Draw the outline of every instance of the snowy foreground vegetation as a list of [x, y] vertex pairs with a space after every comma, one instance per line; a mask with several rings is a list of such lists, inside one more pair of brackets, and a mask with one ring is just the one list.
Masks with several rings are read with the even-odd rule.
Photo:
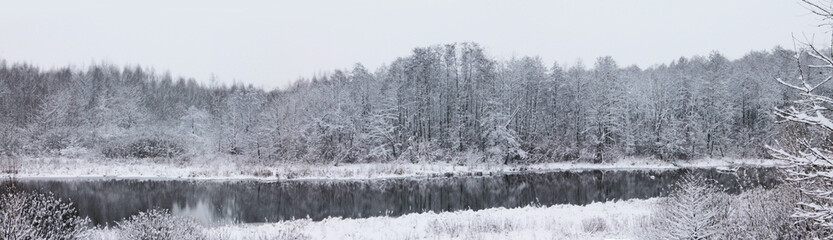
[[[187, 218], [173, 215], [163, 210], [152, 210], [139, 214], [110, 227], [86, 227], [80, 224], [70, 225], [74, 235], [37, 235], [45, 239], [596, 239], [615, 238], [638, 239], [804, 239], [824, 233], [804, 222], [796, 222], [791, 217], [800, 196], [793, 186], [781, 185], [772, 189], [750, 189], [738, 195], [730, 195], [705, 180], [689, 175], [682, 180], [671, 194], [662, 198], [595, 203], [583, 206], [569, 205], [541, 206], [529, 206], [513, 209], [496, 208], [477, 211], [466, 211], [410, 214], [398, 217], [376, 217], [360, 219], [327, 218], [321, 221], [302, 219], [263, 224], [226, 224], [205, 226]], [[27, 193], [3, 195], [4, 205], [0, 205], [0, 225], [4, 229], [32, 228], [24, 219], [44, 219], [43, 214], [58, 214], [45, 211], [24, 212], [8, 206]], [[50, 203], [56, 201], [46, 195], [30, 195], [30, 201]], [[6, 235], [13, 239], [32, 232], [12, 231]], [[65, 228], [49, 228], [43, 231], [67, 232]], [[75, 223], [84, 219], [59, 217]], [[71, 217], [71, 205], [64, 204], [62, 209], [67, 208]], [[37, 226], [63, 226], [58, 223]]]

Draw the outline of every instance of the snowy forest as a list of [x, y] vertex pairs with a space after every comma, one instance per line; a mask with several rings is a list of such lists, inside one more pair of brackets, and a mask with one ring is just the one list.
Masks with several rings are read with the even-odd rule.
[[[415, 48], [410, 56], [401, 57], [372, 71], [357, 63], [351, 68], [298, 80], [284, 89], [267, 90], [241, 84], [225, 85], [213, 78], [206, 81], [173, 76], [139, 66], [93, 65], [81, 70], [75, 67], [44, 69], [28, 64], [0, 62], [0, 153], [7, 155], [58, 155], [81, 151], [109, 158], [132, 158], [194, 156], [210, 154], [238, 155], [269, 162], [280, 161], [336, 164], [340, 163], [410, 161], [530, 163], [576, 160], [606, 162], [625, 157], [650, 157], [660, 159], [684, 159], [725, 157], [770, 158], [765, 144], [773, 144], [790, 124], [777, 124], [773, 109], [789, 105], [799, 94], [777, 83], [776, 79], [791, 79], [799, 73], [794, 51], [775, 46], [771, 51], [753, 51], [734, 61], [714, 51], [706, 56], [685, 57], [644, 69], [618, 65], [612, 57], [600, 57], [591, 63], [544, 63], [540, 57], [518, 57], [507, 60], [494, 59], [477, 43], [457, 43]], [[824, 72], [807, 74], [811, 78], [824, 76]], [[803, 61], [814, 61], [805, 55]]]

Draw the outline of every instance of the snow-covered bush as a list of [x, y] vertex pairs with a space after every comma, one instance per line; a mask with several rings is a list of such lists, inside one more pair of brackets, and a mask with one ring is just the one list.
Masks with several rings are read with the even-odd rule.
[[61, 149], [59, 153], [61, 157], [62, 156], [70, 158], [80, 158], [84, 157], [89, 156], [90, 152], [89, 149], [81, 147], [67, 147], [69, 148]]
[[34, 193], [24, 192], [10, 192], [0, 195], [0, 239], [77, 239], [83, 237], [86, 231], [89, 222], [88, 219], [80, 217], [77, 210], [73, 207], [71, 203], [65, 203], [51, 194]]
[[505, 218], [497, 217], [482, 217], [463, 221], [455, 218], [445, 219], [439, 218], [429, 222], [426, 229], [429, 234], [441, 239], [482, 239], [481, 235], [485, 233], [502, 233], [514, 231], [520, 227], [514, 222]]
[[167, 210], [153, 209], [146, 212], [142, 212], [131, 217], [127, 220], [118, 223], [119, 231], [118, 230], [119, 239], [154, 240], [166, 240], [170, 239], [183, 240], [187, 240], [206, 239], [203, 233], [203, 229], [197, 222], [192, 219], [184, 217], [172, 215]]
[[[511, 122], [511, 116], [498, 112], [493, 112], [486, 115], [480, 126], [484, 129], [482, 136], [484, 143], [485, 153], [488, 159], [492, 161], [498, 161], [505, 164], [514, 163], [527, 158], [527, 153], [522, 149], [516, 133], [508, 126]], [[490, 102], [491, 105], [501, 105], [496, 102]]]
[[655, 228], [654, 237], [661, 239], [718, 239], [727, 232], [729, 220], [732, 210], [729, 196], [716, 186], [705, 179], [691, 174], [686, 174], [677, 184], [668, 197], [662, 199], [659, 203], [652, 219], [652, 224]]
[[159, 138], [143, 138], [125, 143], [114, 142], [102, 149], [103, 156], [110, 158], [151, 158], [164, 157], [169, 158], [181, 155], [184, 151], [183, 147], [173, 141]]
[[449, 162], [455, 158], [451, 155], [458, 153], [449, 151], [444, 151], [436, 142], [424, 141], [417, 141], [413, 139], [409, 139], [402, 152], [398, 157], [398, 160], [412, 163], [429, 162]]
[[668, 197], [659, 201], [652, 218], [642, 226], [645, 236], [657, 239], [813, 239], [822, 238], [826, 235], [815, 230], [810, 222], [802, 221], [796, 222], [792, 216], [797, 205], [801, 198], [799, 191], [791, 184], [784, 184], [771, 189], [756, 188], [747, 190], [737, 195], [729, 195], [702, 179], [687, 176]]
[[784, 184], [770, 190], [759, 188], [748, 190], [732, 198], [731, 205], [735, 209], [728, 222], [729, 235], [723, 238], [752, 239], [804, 239], [813, 238], [813, 232], [807, 232], [812, 229], [808, 222], [797, 222], [792, 217], [800, 197], [799, 191], [792, 184]]
[[317, 163], [326, 162], [330, 163], [355, 162], [355, 156], [351, 156], [352, 142], [351, 144], [352, 127], [341, 122], [341, 119], [335, 119], [326, 118], [322, 119], [318, 119], [314, 122], [307, 124], [303, 132], [305, 139], [308, 144], [305, 148], [308, 148], [305, 158], [307, 162], [313, 162]]
[[45, 152], [52, 152], [59, 151], [65, 148], [69, 147], [70, 142], [69, 140], [71, 136], [68, 131], [56, 131], [58, 130], [42, 134], [37, 136], [38, 139], [33, 140], [34, 144], [41, 148]]
[[271, 225], [271, 227], [264, 231], [246, 231], [246, 229], [254, 229], [247, 226], [241, 227], [241, 225], [229, 225], [212, 228], [208, 228], [206, 232], [207, 240], [230, 240], [234, 239], [249, 240], [307, 240], [312, 239], [307, 231], [306, 227], [314, 222], [308, 219], [299, 219], [301, 220], [285, 221]]
[[607, 230], [607, 225], [605, 220], [600, 217], [594, 217], [592, 218], [587, 218], [582, 220], [582, 230], [585, 232], [590, 233], [603, 232]]

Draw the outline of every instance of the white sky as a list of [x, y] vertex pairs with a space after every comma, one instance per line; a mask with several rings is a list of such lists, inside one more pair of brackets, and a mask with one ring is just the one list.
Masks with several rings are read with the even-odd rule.
[[669, 62], [682, 56], [705, 55], [716, 49], [733, 60], [752, 50], [769, 50], [777, 44], [792, 49], [791, 34], [814, 36], [818, 40], [829, 39], [825, 30], [816, 27], [818, 19], [795, 0], [719, 0], [673, 1], [663, 0], [527, 1], [425, 0], [415, 1], [154, 1], [0, 1], [0, 56], [10, 62], [26, 62], [47, 68], [71, 65], [82, 67], [103, 61], [121, 66], [128, 64], [155, 68], [159, 73], [169, 69], [175, 76], [193, 77], [205, 82], [213, 72], [221, 82], [242, 82], [268, 88], [283, 87], [298, 78], [338, 69], [346, 69], [359, 62], [372, 69], [406, 55], [415, 47], [454, 42], [475, 41], [485, 47], [490, 55], [499, 59], [529, 55], [542, 57], [548, 66], [555, 62], [573, 64], [579, 57], [590, 67], [597, 56], [610, 55], [622, 66], [635, 64], [642, 67]]

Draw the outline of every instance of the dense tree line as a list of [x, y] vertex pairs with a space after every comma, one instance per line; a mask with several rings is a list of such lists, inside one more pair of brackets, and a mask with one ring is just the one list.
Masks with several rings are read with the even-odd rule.
[[105, 63], [84, 69], [66, 68], [43, 70], [31, 65], [0, 62], [0, 153], [22, 155], [64, 154], [68, 151], [84, 150], [108, 157], [170, 157], [182, 154], [236, 154], [266, 161], [348, 162], [419, 161], [474, 161], [525, 162], [575, 160], [606, 161], [628, 156], [680, 159], [708, 157], [769, 157], [764, 145], [772, 142], [785, 128], [777, 124], [772, 109], [785, 106], [798, 96], [775, 83], [775, 78], [789, 79], [797, 74], [796, 53], [777, 47], [770, 51], [753, 52], [733, 61], [716, 52], [704, 57], [683, 58], [644, 69], [620, 66], [610, 57], [599, 57], [589, 68], [579, 61], [569, 65], [544, 63], [539, 57], [525, 57], [499, 61], [490, 57], [474, 42], [422, 47], [372, 72], [358, 63], [353, 68], [297, 81], [289, 88], [269, 91], [239, 84], [224, 86], [216, 83], [202, 84], [193, 79], [176, 78], [141, 67], [119, 68]]

